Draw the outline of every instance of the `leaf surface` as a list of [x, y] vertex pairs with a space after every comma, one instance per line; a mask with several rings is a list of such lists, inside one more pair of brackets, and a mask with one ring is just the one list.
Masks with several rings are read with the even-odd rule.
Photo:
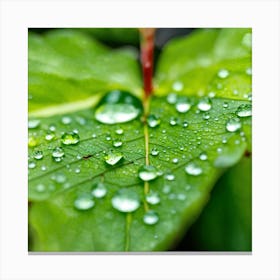
[[[250, 76], [245, 72], [251, 60], [246, 55], [234, 56], [230, 50], [229, 57], [235, 56], [235, 64], [233, 61], [217, 64], [224, 67], [235, 65], [230, 71], [233, 76], [235, 69], [242, 77], [242, 82], [238, 77], [238, 85], [242, 84], [244, 88], [238, 98], [232, 93], [234, 89], [231, 76], [222, 79], [224, 90], [209, 100], [211, 109], [202, 111], [199, 105], [204, 99], [199, 96], [195, 82], [182, 90], [177, 90], [177, 101], [188, 96], [191, 107], [189, 111], [183, 113], [178, 111], [169, 96], [159, 97], [170, 93], [169, 84], [173, 85], [177, 78], [168, 72], [177, 61], [166, 61], [165, 51], [159, 65], [157, 78], [164, 73], [168, 76], [168, 84], [158, 78], [157, 97], [152, 98], [150, 106], [150, 115], [156, 116], [161, 122], [157, 127], [149, 127], [140, 117], [128, 123], [109, 125], [99, 123], [94, 116], [96, 108], [80, 109], [74, 106], [73, 112], [30, 119], [39, 123], [29, 130], [29, 199], [32, 203], [29, 214], [33, 235], [32, 250], [39, 251], [148, 251], [165, 250], [175, 243], [187, 228], [197, 217], [209, 198], [210, 190], [224, 169], [236, 164], [251, 145], [251, 117], [240, 117], [240, 128], [231, 132], [226, 129], [227, 122], [231, 119], [236, 119], [238, 108], [242, 105], [250, 105], [250, 100], [244, 94], [250, 86]], [[122, 213], [112, 207], [112, 199], [119, 189], [129, 189], [138, 195], [141, 206], [133, 213]], [[108, 190], [104, 198], [94, 198], [95, 205], [91, 209], [84, 211], [76, 209], [74, 203], [81, 194], [90, 196], [94, 185], [99, 182], [103, 182]], [[150, 165], [156, 167], [159, 173], [156, 179], [145, 183], [138, 176], [139, 170], [148, 160]], [[63, 145], [61, 138], [65, 134], [74, 131], [79, 135], [79, 142], [73, 145]], [[105, 162], [106, 156], [112, 150], [122, 153], [123, 157], [117, 164], [110, 166]], [[144, 224], [143, 217], [148, 210], [156, 211], [160, 221], [153, 225]], [[153, 205], [148, 203], [144, 197], [151, 192], [156, 192], [160, 198], [160, 203]], [[62, 147], [64, 155], [60, 162], [55, 162], [52, 153], [58, 147]], [[214, 70], [210, 66], [204, 70], [216, 78], [218, 66]], [[213, 55], [216, 49], [212, 45], [204, 52]], [[208, 33], [201, 32], [200, 38], [208, 42]], [[210, 85], [201, 74], [201, 82], [206, 88]], [[120, 88], [128, 88], [127, 80], [123, 78]], [[53, 70], [63, 77], [63, 68]], [[45, 69], [36, 68], [34, 77]], [[183, 77], [189, 72], [184, 70], [177, 75]], [[176, 53], [185, 54], [178, 45]], [[197, 47], [197, 56], [204, 51]], [[123, 143], [118, 147], [114, 146], [115, 141]], [[130, 72], [130, 67], [126, 65], [124, 72]], [[42, 159], [36, 159], [40, 153], [44, 153]], [[195, 57], [193, 64], [200, 66]], [[170, 48], [176, 49], [171, 41]], [[40, 101], [40, 94], [34, 93]], [[77, 87], [82, 87], [82, 83], [77, 83]], [[200, 82], [197, 74], [196, 83]], [[107, 88], [99, 91], [105, 93]], [[29, 79], [33, 78], [32, 71]], [[191, 39], [186, 38], [184, 43]], [[233, 33], [228, 39], [232, 39]]]

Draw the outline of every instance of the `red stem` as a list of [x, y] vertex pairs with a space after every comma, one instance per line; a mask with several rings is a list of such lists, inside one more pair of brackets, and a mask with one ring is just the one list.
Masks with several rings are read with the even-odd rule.
[[154, 42], [155, 28], [142, 28], [140, 29], [141, 35], [141, 58], [143, 77], [143, 83], [145, 95], [145, 99], [149, 99], [148, 98], [151, 94], [153, 90], [152, 78], [153, 76], [153, 62], [154, 46]]

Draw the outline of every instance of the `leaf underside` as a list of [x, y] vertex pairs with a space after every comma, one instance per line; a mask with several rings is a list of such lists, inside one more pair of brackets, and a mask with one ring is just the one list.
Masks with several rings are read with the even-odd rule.
[[[137, 95], [140, 91], [138, 67], [131, 55], [120, 53], [112, 54], [87, 36], [73, 31], [55, 32], [48, 35], [44, 38], [36, 38], [39, 42], [38, 50], [30, 42], [29, 67], [29, 88], [33, 98], [29, 100], [30, 116], [34, 112], [40, 123], [37, 127], [29, 130], [29, 138], [34, 142], [29, 149], [29, 163], [34, 168], [29, 168], [29, 200], [31, 204], [29, 214], [32, 236], [31, 251], [165, 251], [178, 241], [183, 233], [195, 220], [208, 200], [210, 192], [217, 179], [225, 170], [224, 166], [214, 167], [218, 159], [227, 159], [228, 167], [238, 162], [246, 151], [251, 149], [251, 117], [240, 118], [241, 128], [235, 132], [227, 132], [226, 125], [229, 119], [236, 118], [236, 112], [240, 105], [249, 104], [248, 95], [251, 89], [251, 76], [245, 73], [251, 65], [250, 52], [241, 50], [237, 52], [237, 47], [224, 53], [219, 47], [231, 42], [236, 37], [239, 43], [249, 30], [231, 29], [231, 37], [228, 31], [199, 32], [191, 37], [169, 45], [162, 55], [156, 75], [156, 96], [151, 99], [150, 114], [156, 115], [162, 121], [158, 127], [150, 128], [139, 118], [124, 124], [107, 125], [97, 122], [94, 117], [96, 101], [85, 108], [75, 107], [76, 103], [115, 88], [128, 89]], [[121, 213], [112, 207], [111, 199], [117, 191], [123, 188], [130, 188], [141, 197], [141, 207], [131, 214]], [[163, 174], [148, 184], [148, 190], [159, 193], [161, 203], [149, 206], [145, 200], [144, 182], [139, 179], [138, 170], [146, 162], [146, 152], [151, 164]], [[192, 67], [180, 65], [185, 61], [190, 57], [184, 55], [189, 49], [181, 50], [179, 43], [187, 44], [198, 37], [208, 42], [210, 33], [215, 38], [215, 42], [205, 50], [196, 49], [196, 55], [207, 53], [210, 57], [207, 64], [200, 65], [202, 58], [194, 58]], [[86, 211], [80, 211], [74, 208], [74, 201], [79, 195], [91, 192], [93, 185], [101, 181], [105, 183], [108, 193], [104, 198], [95, 199], [95, 207]], [[187, 113], [179, 113], [173, 104], [167, 102], [166, 95], [174, 90], [174, 84], [179, 81], [184, 85], [182, 89], [175, 88], [175, 93], [179, 96], [187, 96], [193, 105]], [[104, 155], [113, 149], [123, 153], [124, 158], [114, 166], [109, 166], [104, 160]], [[200, 95], [206, 95], [215, 90], [215, 97], [211, 98], [212, 108], [207, 112], [198, 111], [198, 104], [201, 99]], [[78, 144], [65, 146], [61, 142], [62, 133], [74, 131], [78, 131], [80, 139]], [[160, 221], [154, 225], [146, 225], [142, 220], [147, 209], [157, 211]], [[199, 166], [203, 172], [197, 176], [188, 174], [184, 168], [191, 163]], [[61, 162], [55, 162], [51, 154], [56, 147], [62, 147], [65, 154]], [[72, 107], [66, 114], [71, 121], [66, 125], [62, 120], [65, 115], [58, 110], [68, 102]], [[88, 65], [91, 78], [68, 65], [75, 65], [80, 60], [80, 67]], [[222, 68], [226, 68], [230, 74], [225, 80], [217, 77], [217, 72]], [[38, 65], [43, 47], [47, 49], [48, 59]], [[107, 59], [101, 59], [104, 72], [97, 74], [100, 65], [99, 52]], [[182, 62], [171, 54], [175, 50], [182, 52]], [[46, 135], [50, 133], [50, 127], [55, 127], [52, 140], [46, 140]], [[106, 83], [117, 73], [119, 78], [115, 84]], [[43, 152], [43, 158], [38, 160], [34, 157], [38, 151]], [[112, 143], [116, 140], [121, 140], [123, 144], [116, 148]], [[81, 40], [85, 40], [84, 49], [78, 51]], [[207, 160], [200, 160], [201, 153], [207, 154]], [[152, 149], [157, 149], [159, 153], [155, 156], [151, 155]], [[102, 81], [102, 87], [95, 86], [95, 81]], [[116, 132], [120, 128], [124, 131], [121, 135]], [[122, 59], [130, 63], [121, 65]], [[194, 44], [188, 47], [193, 53]], [[175, 120], [176, 124], [171, 125], [170, 120]], [[50, 92], [52, 86], [57, 93]], [[37, 186], [44, 185], [44, 191]], [[67, 50], [69, 58], [65, 58]], [[51, 112], [49, 106], [55, 108]], [[170, 180], [170, 174], [175, 176]], [[227, 42], [221, 41], [225, 37]]]

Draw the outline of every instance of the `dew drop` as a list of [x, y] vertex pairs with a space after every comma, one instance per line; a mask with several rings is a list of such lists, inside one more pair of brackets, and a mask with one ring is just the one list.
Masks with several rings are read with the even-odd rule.
[[44, 192], [46, 189], [45, 185], [41, 184], [38, 184], [35, 189], [36, 189], [37, 192]]
[[194, 163], [189, 163], [185, 168], [186, 173], [193, 176], [197, 176], [201, 174], [202, 174], [202, 170], [199, 166]]
[[203, 152], [199, 155], [199, 159], [203, 161], [207, 160], [208, 158], [207, 154], [204, 152]]
[[172, 86], [172, 89], [175, 91], [182, 91], [184, 87], [184, 84], [180, 81], [175, 81]]
[[65, 145], [73, 145], [77, 144], [80, 140], [80, 138], [78, 134], [74, 132], [67, 132], [69, 133], [64, 133], [61, 138], [61, 142]]
[[30, 129], [34, 129], [38, 127], [39, 127], [40, 123], [40, 120], [36, 119], [31, 119], [33, 120], [29, 120], [28, 123], [28, 128]]
[[119, 135], [122, 135], [124, 132], [125, 131], [121, 128], [119, 128], [115, 130], [115, 133]]
[[155, 211], [151, 210], [148, 211], [144, 214], [143, 219], [144, 223], [148, 225], [152, 225], [156, 224], [159, 220], [159, 216], [158, 215]]
[[45, 139], [48, 141], [50, 141], [54, 139], [55, 138], [55, 134], [54, 133], [50, 131], [51, 132], [49, 132], [45, 135]]
[[158, 177], [158, 170], [153, 166], [149, 165], [145, 165], [141, 167], [140, 167], [138, 171], [139, 178], [144, 181], [149, 181], [153, 180]]
[[101, 198], [105, 197], [107, 193], [107, 189], [104, 183], [100, 182], [96, 184], [95, 184], [93, 189], [92, 191], [92, 195], [97, 198]]
[[95, 112], [95, 116], [96, 120], [102, 123], [106, 124], [110, 124], [123, 123], [128, 122], [138, 117], [142, 110], [142, 105], [140, 101], [136, 97], [125, 91], [114, 90], [107, 93], [107, 94], [99, 103]]
[[171, 190], [171, 186], [169, 185], [164, 185], [163, 189], [163, 193], [167, 194], [170, 193]]
[[228, 102], [224, 102], [223, 104], [223, 108], [228, 108], [229, 106]]
[[152, 205], [155, 205], [160, 203], [160, 198], [158, 193], [151, 191], [145, 196], [147, 197], [145, 197], [147, 202]]
[[75, 171], [76, 174], [79, 174], [81, 170], [79, 169], [81, 168], [76, 168]]
[[169, 94], [168, 94], [167, 98], [167, 102], [170, 104], [175, 104], [177, 100], [177, 96], [176, 93], [171, 93]]
[[37, 160], [39, 160], [43, 158], [43, 152], [38, 150], [39, 151], [35, 151], [33, 155], [33, 157]]
[[239, 117], [248, 117], [252, 115], [252, 108], [251, 104], [243, 104], [239, 106], [236, 112], [236, 115]]
[[172, 161], [175, 165], [176, 164], [179, 162], [179, 159], [177, 158], [173, 158]]
[[113, 142], [113, 146], [116, 147], [120, 147], [124, 144], [123, 143], [120, 139], [115, 139]]
[[250, 68], [247, 68], [245, 72], [246, 72], [246, 74], [250, 76], [251, 74], [252, 76], [252, 68], [248, 67]]
[[225, 69], [221, 69], [217, 72], [219, 73], [217, 74], [219, 78], [224, 79], [228, 77], [229, 75], [229, 71]]
[[72, 121], [72, 119], [68, 116], [63, 116], [61, 119], [62, 124], [67, 125], [71, 123]]
[[104, 159], [107, 164], [112, 165], [112, 166], [116, 164], [124, 157], [123, 153], [116, 151], [112, 151], [108, 152], [105, 156]]
[[197, 106], [199, 107], [197, 108], [201, 111], [204, 111], [205, 112], [210, 110], [212, 106], [212, 103], [210, 99], [206, 97], [201, 99], [200, 100]]
[[94, 200], [93, 199], [90, 195], [80, 195], [74, 202], [74, 207], [79, 210], [88, 210], [92, 208], [95, 204]]
[[171, 117], [169, 123], [171, 126], [174, 126], [178, 124], [178, 119], [174, 117]]
[[154, 128], [160, 125], [161, 121], [160, 118], [156, 117], [158, 116], [153, 115], [149, 115], [147, 118], [147, 123], [149, 127]]
[[160, 155], [159, 154], [159, 152], [157, 148], [153, 148], [151, 151], [151, 155], [154, 156]]
[[52, 157], [55, 159], [60, 159], [64, 156], [64, 152], [63, 148], [59, 147], [57, 147], [53, 150], [52, 155]]
[[188, 98], [184, 97], [180, 97], [177, 101], [175, 107], [177, 111], [177, 112], [181, 113], [185, 113], [189, 111], [191, 107], [191, 104]]
[[252, 35], [251, 33], [247, 33], [243, 36], [242, 40], [242, 44], [248, 48], [251, 48], [252, 44]]
[[174, 181], [175, 179], [175, 175], [171, 173], [167, 173], [164, 178], [169, 181]]
[[234, 132], [238, 131], [241, 127], [241, 124], [240, 119], [236, 118], [231, 118], [233, 119], [229, 119], [226, 124], [226, 130], [229, 132]]
[[36, 163], [34, 162], [30, 162], [28, 165], [29, 170], [30, 169], [34, 169], [36, 167]]
[[28, 139], [28, 146], [30, 147], [34, 147], [38, 145], [38, 141], [34, 136], [30, 136]]
[[136, 210], [140, 207], [140, 201], [139, 197], [137, 193], [130, 189], [121, 189], [116, 192], [111, 201], [112, 203], [113, 208], [121, 212], [127, 213], [132, 212]]

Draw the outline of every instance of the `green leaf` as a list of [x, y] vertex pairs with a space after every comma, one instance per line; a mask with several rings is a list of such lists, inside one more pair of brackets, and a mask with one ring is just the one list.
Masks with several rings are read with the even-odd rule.
[[207, 251], [252, 251], [252, 162], [251, 157], [249, 158], [244, 158], [235, 166], [223, 175], [215, 187], [211, 196], [212, 197], [209, 203], [204, 209], [202, 214], [196, 222], [191, 228], [187, 236], [187, 241], [188, 249], [196, 251], [198, 250]]
[[30, 115], [48, 116], [58, 112], [66, 112], [84, 108], [96, 103], [98, 99], [98, 93], [113, 89], [127, 89], [138, 95], [142, 93], [139, 67], [135, 59], [135, 53], [127, 50], [112, 50], [107, 48], [88, 36], [79, 31], [67, 30], [54, 30], [43, 36], [31, 33], [29, 36], [29, 51], [28, 55], [29, 63], [29, 82], [28, 86], [29, 94], [29, 109]]
[[[156, 92], [159, 96], [151, 98], [150, 108], [149, 127], [141, 116], [129, 122], [109, 125], [101, 123], [95, 120], [96, 107], [79, 110], [79, 105], [71, 112], [30, 119], [29, 140], [29, 198], [31, 205], [29, 212], [29, 219], [33, 236], [31, 250], [38, 251], [149, 251], [168, 250], [195, 220], [208, 200], [210, 191], [218, 178], [225, 169], [237, 163], [251, 144], [251, 117], [238, 117], [240, 128], [232, 130], [226, 128], [228, 121], [236, 121], [239, 106], [250, 105], [250, 100], [242, 95], [239, 99], [225, 91], [208, 100], [197, 96], [195, 84], [191, 84], [183, 90], [177, 90], [177, 106], [172, 101], [175, 95], [160, 97], [163, 92], [171, 93], [162, 80]], [[112, 200], [121, 189], [128, 189], [139, 197], [140, 207], [132, 213], [123, 213], [113, 207]], [[156, 179], [144, 183], [139, 177], [138, 172], [148, 163], [157, 169]], [[247, 64], [242, 64], [243, 58], [236, 58], [235, 64], [240, 68], [243, 86], [250, 84], [250, 77], [246, 72]], [[99, 182], [105, 184], [107, 192], [103, 198], [92, 198], [92, 191]], [[143, 219], [148, 210], [156, 211], [159, 221], [153, 225], [146, 225]], [[157, 204], [149, 204], [144, 197], [151, 192], [157, 193], [161, 201]], [[222, 78], [224, 88], [232, 91], [232, 69], [228, 78]], [[61, 147], [64, 154], [59, 162], [55, 161], [53, 155], [54, 150]], [[178, 108], [178, 102], [189, 102], [192, 108], [182, 114], [182, 108]], [[82, 204], [89, 210], [77, 210], [77, 198], [81, 197], [87, 202]], [[160, 66], [157, 73], [167, 73], [172, 65], [172, 60], [165, 63], [165, 70]], [[225, 67], [234, 64], [232, 60], [229, 64], [220, 62], [219, 66]], [[115, 163], [107, 159], [113, 154], [117, 158]], [[208, 109], [201, 107], [201, 102], [209, 102]], [[207, 42], [208, 34], [202, 31], [201, 40], [205, 36]], [[212, 55], [215, 49], [209, 46], [208, 52]], [[70, 145], [63, 144], [65, 137], [70, 141]], [[130, 67], [123, 67], [124, 72], [130, 72]], [[170, 77], [168, 81], [172, 84], [177, 81]], [[196, 47], [197, 55], [203, 51]], [[179, 48], [177, 54], [185, 54]], [[77, 83], [77, 87], [82, 87], [84, 83]], [[201, 83], [205, 82], [201, 75]], [[213, 73], [210, 65], [208, 70]], [[232, 56], [232, 50], [227, 56]]]

